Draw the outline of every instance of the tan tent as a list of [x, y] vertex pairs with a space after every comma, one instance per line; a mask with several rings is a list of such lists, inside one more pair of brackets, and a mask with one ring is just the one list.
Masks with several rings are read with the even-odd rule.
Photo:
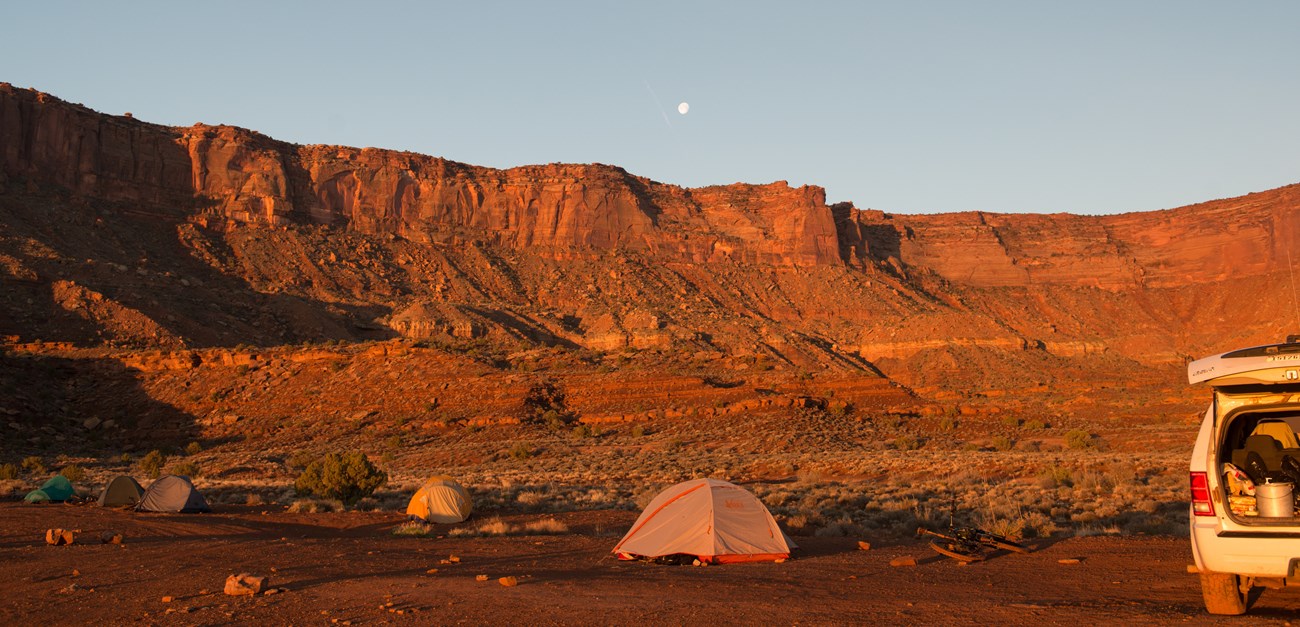
[[693, 556], [704, 563], [727, 563], [777, 560], [787, 558], [794, 544], [780, 529], [768, 510], [752, 493], [731, 483], [715, 479], [697, 479], [677, 484], [661, 492], [646, 508], [631, 529], [613, 550], [621, 559], [657, 558], [675, 555]]
[[468, 492], [465, 488], [449, 476], [440, 475], [429, 478], [410, 500], [406, 513], [433, 523], [458, 523], [467, 519], [472, 511], [472, 501]]

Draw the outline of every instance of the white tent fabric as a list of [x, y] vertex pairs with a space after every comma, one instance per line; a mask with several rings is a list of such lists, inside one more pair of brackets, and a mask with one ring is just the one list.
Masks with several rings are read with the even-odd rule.
[[613, 550], [622, 558], [654, 558], [678, 554], [691, 555], [707, 563], [766, 561], [786, 558], [795, 545], [780, 529], [768, 510], [752, 493], [731, 483], [715, 479], [696, 479], [675, 485], [663, 491], [648, 505], [631, 529]]

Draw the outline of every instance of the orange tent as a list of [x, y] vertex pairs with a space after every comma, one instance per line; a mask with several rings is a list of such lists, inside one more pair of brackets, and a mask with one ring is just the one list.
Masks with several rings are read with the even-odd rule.
[[705, 563], [725, 563], [767, 561], [788, 558], [794, 543], [782, 532], [766, 507], [749, 491], [728, 482], [715, 479], [697, 479], [677, 484], [661, 492], [646, 508], [631, 529], [613, 550], [621, 559], [656, 558], [673, 555], [690, 555]]
[[449, 524], [462, 522], [468, 518], [472, 510], [472, 500], [466, 489], [449, 476], [439, 475], [430, 478], [411, 498], [406, 513], [433, 523]]

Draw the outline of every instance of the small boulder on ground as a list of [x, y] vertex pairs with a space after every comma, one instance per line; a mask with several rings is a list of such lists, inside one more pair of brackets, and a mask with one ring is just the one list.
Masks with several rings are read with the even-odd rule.
[[1065, 558], [1061, 559], [1058, 559], [1058, 564], [1067, 565], [1075, 565], [1080, 564], [1082, 560], [1077, 558]]
[[120, 532], [112, 531], [105, 531], [100, 534], [100, 541], [104, 544], [122, 544], [123, 540], [123, 536]]
[[508, 576], [506, 577], [502, 577], [497, 580], [501, 585], [507, 587], [513, 587], [518, 585], [518, 579], [513, 576]]
[[255, 576], [248, 573], [239, 573], [241, 574], [229, 576], [225, 582], [224, 593], [231, 596], [255, 595], [261, 593], [266, 587], [268, 578], [263, 576]]
[[46, 543], [53, 546], [70, 545], [75, 543], [75, 532], [71, 530], [67, 530], [56, 528], [47, 530], [45, 538]]
[[871, 543], [864, 541], [858, 541], [857, 546], [858, 550], [867, 551], [871, 549]]
[[916, 566], [917, 564], [916, 558], [912, 556], [904, 556], [898, 557], [890, 561], [890, 566], [895, 567], [905, 567]]

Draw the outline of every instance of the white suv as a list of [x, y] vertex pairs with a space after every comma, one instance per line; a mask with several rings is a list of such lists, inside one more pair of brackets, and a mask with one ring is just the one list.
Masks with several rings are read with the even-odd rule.
[[1290, 336], [1286, 343], [1242, 349], [1191, 362], [1188, 367], [1189, 383], [1209, 383], [1214, 393], [1196, 440], [1190, 464], [1191, 501], [1190, 534], [1195, 563], [1199, 570], [1205, 606], [1211, 614], [1244, 614], [1251, 590], [1255, 587], [1277, 588], [1300, 584], [1300, 517], [1295, 517], [1293, 496], [1285, 496], [1286, 486], [1262, 485], [1270, 483], [1289, 483], [1300, 493], [1300, 448], [1295, 431], [1300, 425], [1300, 337]]

